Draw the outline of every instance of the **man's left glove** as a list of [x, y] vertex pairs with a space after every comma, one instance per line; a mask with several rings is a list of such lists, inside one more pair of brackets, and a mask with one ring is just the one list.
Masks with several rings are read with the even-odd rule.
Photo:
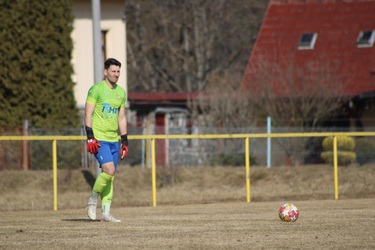
[[127, 134], [123, 135], [121, 135], [121, 143], [120, 154], [121, 160], [125, 159], [127, 157], [128, 151], [128, 143]]

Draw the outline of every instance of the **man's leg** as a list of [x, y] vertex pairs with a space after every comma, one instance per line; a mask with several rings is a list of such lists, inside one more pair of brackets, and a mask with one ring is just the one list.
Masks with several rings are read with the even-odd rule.
[[96, 180], [89, 199], [87, 206], [87, 210], [88, 216], [91, 220], [95, 220], [96, 218], [96, 209], [99, 196], [105, 189], [109, 183], [110, 182], [111, 182], [113, 176], [110, 175], [104, 172], [102, 172], [98, 177]]
[[114, 177], [113, 175], [111, 182], [109, 183], [101, 194], [102, 202], [102, 216], [101, 221], [104, 222], [121, 222], [121, 220], [114, 218], [110, 213], [111, 205], [113, 194], [113, 185]]
[[102, 216], [101, 221], [104, 222], [121, 222], [121, 220], [114, 218], [110, 213], [111, 204], [113, 195], [113, 186], [115, 170], [115, 162], [109, 162], [103, 166], [103, 171], [108, 172], [106, 173], [111, 173], [112, 175], [111, 181], [107, 183], [107, 185], [101, 194], [102, 202]]
[[87, 211], [88, 215], [91, 220], [96, 220], [96, 209], [99, 196], [111, 181], [113, 176], [115, 172], [115, 166], [113, 161], [113, 157], [111, 149], [112, 147], [110, 143], [104, 141], [100, 141], [101, 145], [98, 150], [98, 153], [94, 155], [102, 169], [102, 173], [97, 178], [93, 187], [90, 198], [87, 205]]

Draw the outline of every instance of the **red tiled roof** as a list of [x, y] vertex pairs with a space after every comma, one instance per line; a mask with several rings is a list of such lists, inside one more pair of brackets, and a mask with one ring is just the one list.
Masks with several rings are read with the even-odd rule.
[[[330, 69], [330, 74], [334, 75], [336, 79], [345, 82], [343, 94], [352, 96], [363, 93], [375, 91], [375, 46], [363, 48], [358, 48], [356, 43], [360, 32], [365, 31], [375, 30], [375, 1], [325, 0], [274, 0], [270, 3], [244, 75], [243, 86], [249, 89], [261, 83], [256, 79], [262, 76], [257, 75], [260, 71], [261, 64], [273, 64], [282, 69], [291, 65], [301, 68], [306, 68], [314, 64], [316, 68], [310, 68], [309, 74], [313, 74], [317, 67]], [[308, 50], [298, 50], [297, 46], [302, 33], [317, 32], [317, 38], [314, 49]], [[288, 71], [284, 69], [284, 75], [279, 77], [278, 82], [288, 78]]]

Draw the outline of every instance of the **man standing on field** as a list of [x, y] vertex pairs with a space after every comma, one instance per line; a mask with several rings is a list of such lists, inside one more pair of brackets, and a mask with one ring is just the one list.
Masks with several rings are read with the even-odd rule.
[[[87, 206], [88, 217], [92, 220], [96, 220], [96, 209], [99, 197], [100, 196], [102, 203], [102, 213], [101, 222], [121, 222], [121, 220], [114, 218], [110, 213], [111, 203], [113, 195], [113, 185], [115, 172], [117, 168], [119, 155], [123, 159], [127, 156], [128, 150], [127, 127], [127, 122], [125, 112], [125, 104], [127, 99], [127, 95], [124, 89], [116, 84], [119, 78], [120, 74], [121, 63], [113, 58], [108, 58], [104, 64], [104, 80], [95, 84], [89, 89], [86, 101], [85, 110], [85, 125], [87, 137], [87, 151], [94, 154], [100, 165], [102, 171], [96, 180], [91, 193]], [[118, 139], [119, 131], [121, 136], [121, 144]]]

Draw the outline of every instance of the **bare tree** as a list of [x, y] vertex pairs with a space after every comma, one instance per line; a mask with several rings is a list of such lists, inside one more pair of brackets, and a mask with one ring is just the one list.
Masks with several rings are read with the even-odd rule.
[[[248, 79], [245, 79], [246, 86], [248, 91], [248, 96], [251, 100], [251, 107], [255, 109], [259, 112], [257, 116], [262, 117], [271, 116], [274, 127], [284, 128], [278, 132], [311, 132], [319, 130], [324, 120], [347, 112], [346, 108], [350, 98], [345, 95], [345, 90], [348, 86], [350, 79], [340, 78], [336, 72], [343, 70], [350, 72], [351, 68], [344, 68], [340, 62], [335, 62], [329, 61], [324, 58], [320, 58], [316, 61], [304, 64], [300, 62], [292, 60], [292, 53], [282, 59], [274, 55], [271, 61], [268, 57], [258, 58], [257, 63], [251, 67], [251, 72], [247, 72]], [[296, 138], [282, 139], [277, 140], [284, 150], [287, 157], [291, 162], [291, 164], [298, 164], [306, 159], [309, 149], [314, 150], [314, 142], [308, 138]], [[314, 140], [316, 145], [320, 143], [319, 138]]]
[[292, 55], [283, 61], [277, 60], [272, 61], [266, 60], [257, 60], [257, 65], [251, 68], [252, 72], [247, 72], [252, 78], [245, 80], [248, 91], [248, 96], [252, 101], [253, 107], [260, 111], [263, 116], [271, 116], [275, 124], [286, 127], [296, 127], [305, 128], [306, 131], [313, 131], [319, 124], [324, 119], [343, 111], [342, 109], [349, 99], [345, 94], [345, 89], [348, 85], [349, 79], [340, 78], [336, 72], [340, 70], [345, 70], [350, 71], [350, 68], [343, 68], [339, 62], [331, 62], [322, 58], [316, 63], [308, 63], [304, 65], [291, 60]]
[[267, 116], [271, 116], [275, 125], [281, 127], [295, 127], [302, 128], [306, 131], [314, 131], [324, 119], [340, 112], [349, 99], [345, 94], [345, 89], [348, 84], [349, 79], [340, 79], [334, 71], [341, 70], [351, 71], [349, 69], [343, 69], [340, 63], [332, 63], [322, 59], [319, 64], [309, 63], [302, 67], [287, 58], [284, 63], [259, 60], [250, 73], [251, 77], [251, 82], [245, 86], [249, 91], [244, 90], [238, 83], [240, 79], [228, 74], [213, 75], [209, 79], [208, 92], [202, 95], [195, 103], [206, 118], [209, 124], [214, 124], [218, 126], [250, 126], [258, 123], [259, 119], [265, 121]]
[[242, 75], [250, 51], [267, 5], [267, 1], [241, 1], [219, 0], [212, 1], [194, 0], [126, 0], [125, 5], [125, 12], [127, 20], [128, 43], [127, 47], [129, 62], [129, 88], [133, 90], [146, 91], [190, 92], [207, 90], [209, 76], [224, 72], [231, 72], [231, 75]]
[[221, 74], [223, 75], [213, 75], [208, 79], [210, 92], [202, 93], [198, 98], [193, 101], [191, 110], [194, 112], [193, 115], [195, 119], [200, 121], [200, 126], [227, 127], [237, 128], [248, 127], [257, 123], [257, 121], [254, 110], [250, 105], [251, 101], [238, 83], [241, 81], [240, 77], [234, 77], [230, 75]]

